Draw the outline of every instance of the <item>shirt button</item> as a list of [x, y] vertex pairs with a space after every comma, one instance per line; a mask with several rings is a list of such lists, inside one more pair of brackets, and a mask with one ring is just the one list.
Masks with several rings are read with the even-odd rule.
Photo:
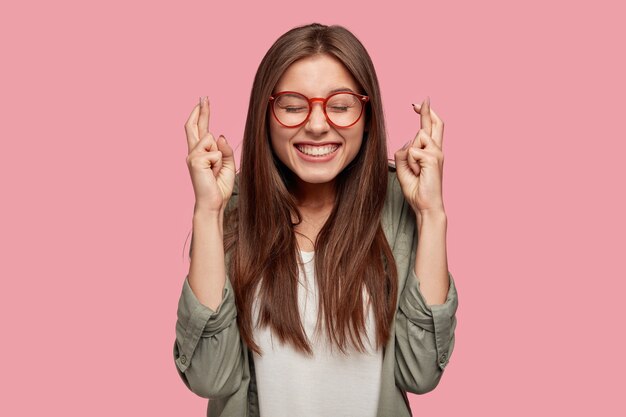
[[184, 364], [186, 363], [186, 356], [184, 355], [182, 355], [180, 359], [181, 359], [181, 363]]
[[440, 358], [439, 362], [442, 364], [444, 364], [446, 360], [446, 355], [447, 354], [443, 353]]

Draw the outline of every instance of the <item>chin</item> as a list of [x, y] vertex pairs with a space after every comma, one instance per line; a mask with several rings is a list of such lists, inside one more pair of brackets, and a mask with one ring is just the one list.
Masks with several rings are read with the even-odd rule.
[[301, 174], [297, 172], [293, 172], [301, 181], [312, 184], [323, 184], [327, 183], [332, 182], [336, 179], [338, 173], [325, 173], [327, 174], [321, 173], [316, 175], [309, 172]]

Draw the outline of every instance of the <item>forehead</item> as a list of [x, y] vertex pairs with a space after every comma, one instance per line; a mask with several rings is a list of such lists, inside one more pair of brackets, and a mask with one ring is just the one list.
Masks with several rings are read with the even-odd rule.
[[358, 93], [358, 85], [355, 79], [341, 61], [327, 54], [319, 54], [309, 57], [303, 58], [291, 64], [285, 71], [277, 82], [274, 92], [287, 91], [296, 91], [310, 97], [324, 97], [337, 90], [351, 90]]

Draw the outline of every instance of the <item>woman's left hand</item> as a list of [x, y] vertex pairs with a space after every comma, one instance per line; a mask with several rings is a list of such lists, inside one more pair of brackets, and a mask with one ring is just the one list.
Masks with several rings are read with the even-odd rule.
[[420, 114], [420, 129], [415, 138], [411, 140], [395, 153], [396, 170], [399, 181], [405, 197], [418, 216], [430, 212], [445, 212], [443, 203], [442, 188], [443, 163], [444, 159], [442, 147], [444, 123], [430, 107], [430, 101], [428, 97], [421, 105], [414, 105], [414, 111]]

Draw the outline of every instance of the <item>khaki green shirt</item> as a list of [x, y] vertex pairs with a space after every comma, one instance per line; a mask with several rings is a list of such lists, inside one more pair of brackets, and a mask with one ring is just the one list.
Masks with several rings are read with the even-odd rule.
[[[407, 393], [425, 394], [437, 386], [450, 359], [455, 344], [456, 313], [458, 302], [456, 289], [452, 275], [448, 272], [450, 287], [444, 304], [428, 305], [420, 291], [418, 278], [414, 270], [418, 236], [415, 214], [404, 198], [394, 167], [390, 165], [388, 179], [388, 190], [382, 218], [382, 225], [397, 264], [399, 287], [398, 306], [390, 339], [385, 348], [377, 417], [410, 417], [411, 413]], [[222, 301], [215, 311], [200, 303], [189, 286], [188, 275], [184, 280], [177, 311], [176, 336], [173, 351], [176, 368], [184, 384], [197, 395], [209, 399], [207, 413], [208, 417], [260, 417], [253, 357], [240, 336], [236, 320], [237, 313], [232, 285], [227, 275]], [[236, 185], [229, 204], [236, 204], [238, 190]]]

